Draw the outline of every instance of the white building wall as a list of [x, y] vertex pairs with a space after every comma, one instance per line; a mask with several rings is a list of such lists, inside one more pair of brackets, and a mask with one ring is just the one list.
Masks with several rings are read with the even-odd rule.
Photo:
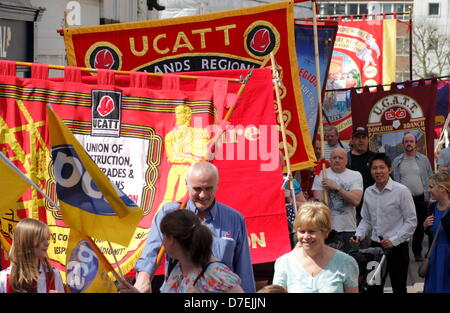
[[[450, 36], [450, 0], [414, 0], [414, 22], [428, 22], [434, 24], [441, 31], [443, 35]], [[439, 3], [440, 10], [438, 15], [429, 15], [429, 3]]]
[[[81, 0], [77, 1], [63, 0], [31, 0], [32, 5], [36, 7], [43, 7], [46, 9], [41, 20], [35, 24], [35, 62], [48, 64], [61, 65], [66, 65], [66, 55], [63, 37], [56, 30], [64, 28], [64, 13], [66, 10], [69, 18], [68, 22], [75, 26], [99, 25], [100, 7], [99, 0]], [[51, 70], [49, 76], [61, 76], [61, 71]]]
[[[283, 1], [285, 0], [159, 0], [159, 4], [164, 6], [167, 8], [159, 13], [159, 18], [163, 19], [184, 16], [188, 16], [235, 9], [261, 5], [276, 2]], [[294, 13], [296, 18], [304, 17], [308, 17], [312, 16], [311, 7], [311, 1], [294, 5]]]
[[[426, 58], [429, 62], [427, 68], [431, 69], [437, 76], [445, 76], [450, 75], [450, 64], [449, 60], [450, 48], [450, 0], [414, 0], [413, 27], [423, 24], [427, 27], [431, 27], [436, 28], [439, 33], [438, 42], [435, 43], [440, 56], [440, 61], [443, 66], [441, 67], [434, 67], [438, 64], [436, 60], [437, 55], [431, 45], [428, 47], [429, 51]], [[429, 15], [429, 3], [439, 3], [439, 14], [435, 15]], [[413, 54], [413, 67], [419, 61]], [[421, 49], [420, 53], [424, 53]], [[447, 55], [446, 60], [444, 55]]]

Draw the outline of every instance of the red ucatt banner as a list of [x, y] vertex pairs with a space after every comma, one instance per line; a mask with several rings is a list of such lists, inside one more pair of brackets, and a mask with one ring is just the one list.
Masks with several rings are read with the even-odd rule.
[[[176, 74], [153, 77], [137, 71], [128, 76], [115, 76], [113, 71], [102, 70], [95, 76], [82, 76], [79, 68], [66, 67], [64, 78], [48, 79], [48, 68], [43, 65], [33, 65], [31, 79], [16, 78], [13, 63], [1, 62], [0, 68], [0, 103], [0, 149], [52, 198], [56, 200], [55, 175], [49, 152], [49, 133], [47, 125], [46, 105], [50, 104], [95, 162], [115, 185], [120, 189], [144, 211], [144, 217], [139, 224], [128, 247], [113, 244], [111, 249], [107, 243], [100, 240], [95, 240], [112, 265], [116, 263], [112, 255], [114, 251], [124, 272], [131, 270], [142, 249], [154, 216], [164, 202], [181, 200], [186, 193], [184, 175], [190, 164], [205, 157], [208, 140], [216, 132], [228, 107], [236, 104], [236, 94], [242, 84], [228, 83], [228, 79], [247, 75], [248, 70], [209, 72], [202, 72], [197, 80], [180, 79]], [[219, 169], [220, 181], [217, 199], [241, 212], [246, 220], [253, 263], [270, 262], [290, 250], [284, 195], [281, 189], [282, 177], [278, 146], [278, 133], [273, 106], [272, 78], [270, 69], [255, 69], [232, 115], [228, 125], [222, 124], [225, 130], [213, 162]], [[51, 231], [49, 254], [55, 265], [64, 271], [69, 231], [63, 220], [61, 212], [32, 190], [25, 194], [15, 207], [7, 209], [7, 214], [1, 216], [1, 234], [3, 241], [10, 242], [13, 228], [21, 218], [28, 216], [44, 220], [49, 224]]]
[[289, 152], [293, 171], [314, 166], [315, 157], [310, 138], [302, 100], [295, 49], [293, 3], [289, 1], [282, 1], [277, 3], [196, 16], [168, 19], [85, 27], [72, 27], [64, 29], [64, 37], [69, 65], [92, 68], [162, 73], [261, 68], [270, 66], [270, 53], [273, 53], [281, 70], [280, 76], [282, 80], [281, 95], [283, 111], [283, 119], [286, 126]]
[[391, 90], [385, 91], [381, 85], [374, 92], [370, 92], [367, 86], [364, 88], [362, 93], [358, 94], [353, 88], [351, 93], [352, 113], [353, 123], [354, 127], [363, 126], [367, 127], [369, 134], [369, 147], [371, 151], [380, 152], [385, 152], [392, 160], [404, 151], [402, 143], [404, 134], [409, 132], [415, 135], [417, 139], [417, 150], [423, 154], [428, 156], [431, 164], [434, 164], [434, 127], [435, 107], [437, 88], [436, 79], [430, 84], [425, 86], [424, 81], [417, 86], [412, 86], [410, 82], [403, 84], [400, 89], [397, 84], [391, 84]]

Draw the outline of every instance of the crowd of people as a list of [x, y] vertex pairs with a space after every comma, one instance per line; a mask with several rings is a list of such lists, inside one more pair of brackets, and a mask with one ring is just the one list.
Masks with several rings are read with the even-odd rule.
[[[426, 257], [428, 266], [423, 292], [450, 292], [450, 216], [447, 212], [450, 205], [450, 147], [443, 150], [437, 163], [439, 169], [434, 173], [427, 157], [417, 151], [417, 137], [407, 132], [403, 138], [404, 151], [392, 161], [387, 154], [369, 151], [368, 133], [366, 127], [355, 127], [349, 146], [340, 144], [337, 129], [330, 127], [326, 131], [330, 167], [319, 174], [296, 175], [293, 194], [284, 183], [288, 222], [291, 238], [291, 251], [266, 264], [252, 264], [245, 219], [238, 211], [214, 199], [219, 186], [219, 172], [212, 163], [204, 161], [191, 164], [186, 176], [186, 186], [189, 199], [184, 209], [180, 210], [180, 203], [165, 203], [155, 217], [142, 254], [135, 264], [136, 276], [132, 282], [122, 282], [119, 286], [120, 292], [188, 293], [223, 292], [242, 293], [267, 292], [312, 293], [362, 293], [361, 282], [364, 266], [356, 255], [365, 251], [382, 251], [385, 269], [372, 290], [381, 294], [388, 274], [394, 293], [406, 293], [408, 270], [410, 263], [410, 245], [416, 262], [423, 262]], [[47, 255], [50, 233], [47, 225], [34, 219], [23, 219], [16, 225], [10, 255], [11, 266], [0, 272], [0, 292], [65, 292], [59, 271], [51, 267]], [[160, 246], [165, 248], [164, 275], [153, 275]], [[425, 234], [430, 242], [428, 251], [422, 251]], [[304, 177], [308, 178], [309, 187], [304, 185]], [[320, 149], [316, 149], [316, 154], [320, 159]]]

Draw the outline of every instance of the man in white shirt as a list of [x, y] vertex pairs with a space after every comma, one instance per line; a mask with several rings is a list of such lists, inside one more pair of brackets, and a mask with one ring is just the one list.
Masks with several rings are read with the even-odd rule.
[[[350, 239], [350, 244], [355, 247], [360, 245], [361, 240], [365, 238], [370, 231], [372, 231], [371, 240], [371, 247], [385, 247], [387, 263], [387, 272], [389, 275], [394, 293], [407, 293], [406, 285], [409, 262], [409, 252], [408, 243], [409, 239], [413, 234], [417, 224], [417, 220], [414, 203], [411, 193], [407, 187], [389, 178], [392, 171], [390, 158], [385, 153], [377, 153], [371, 160], [369, 164], [371, 174], [375, 181], [375, 184], [367, 188], [364, 194], [363, 204], [361, 213], [362, 219], [356, 231], [355, 237]], [[380, 291], [382, 291], [386, 277], [382, 277], [380, 284]]]
[[336, 239], [341, 240], [344, 244], [344, 249], [347, 253], [351, 247], [348, 240], [355, 234], [356, 228], [356, 207], [361, 200], [363, 192], [363, 180], [360, 173], [346, 168], [347, 162], [347, 154], [345, 150], [341, 148], [337, 148], [332, 151], [330, 159], [330, 167], [326, 171], [326, 179], [322, 172], [314, 178], [312, 189], [314, 194], [314, 198], [320, 201], [324, 201], [324, 190], [326, 190], [328, 195], [328, 205], [331, 210], [332, 220], [332, 227], [337, 233]]

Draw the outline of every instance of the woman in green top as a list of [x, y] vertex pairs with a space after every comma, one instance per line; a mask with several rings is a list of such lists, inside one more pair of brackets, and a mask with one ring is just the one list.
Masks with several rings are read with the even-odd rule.
[[358, 276], [359, 272], [356, 260], [352, 257], [325, 244], [325, 240], [331, 231], [331, 220], [330, 209], [322, 203], [309, 201], [302, 204], [295, 219], [294, 224], [297, 234], [299, 243], [292, 251], [278, 258], [275, 263], [275, 270], [273, 284], [280, 285], [287, 288], [289, 293], [358, 293]]

